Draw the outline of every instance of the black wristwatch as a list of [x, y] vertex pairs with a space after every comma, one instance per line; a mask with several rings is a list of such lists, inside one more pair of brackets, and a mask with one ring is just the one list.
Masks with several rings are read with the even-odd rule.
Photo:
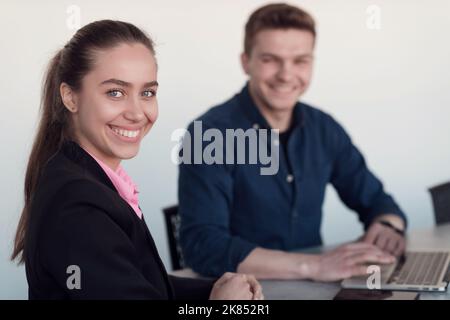
[[395, 232], [404, 237], [405, 235], [405, 231], [400, 229], [396, 227], [391, 223], [387, 221], [383, 220], [378, 220], [377, 222], [394, 230]]

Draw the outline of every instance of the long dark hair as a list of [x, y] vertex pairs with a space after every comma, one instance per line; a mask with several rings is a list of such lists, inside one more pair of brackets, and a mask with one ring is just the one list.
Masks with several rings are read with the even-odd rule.
[[19, 259], [19, 263], [24, 263], [24, 252], [26, 248], [26, 237], [30, 215], [30, 205], [40, 176], [49, 158], [57, 152], [65, 141], [73, 139], [69, 114], [62, 101], [59, 88], [62, 82], [66, 83], [75, 91], [80, 90], [82, 78], [92, 69], [95, 59], [96, 51], [112, 48], [123, 43], [140, 43], [144, 45], [154, 54], [153, 42], [147, 34], [132, 24], [120, 21], [100, 20], [89, 24], [78, 30], [68, 43], [60, 50], [56, 54], [51, 60], [46, 71], [43, 84], [41, 102], [41, 115], [38, 128], [29, 158], [25, 176], [24, 191], [24, 206], [17, 228], [11, 260]]

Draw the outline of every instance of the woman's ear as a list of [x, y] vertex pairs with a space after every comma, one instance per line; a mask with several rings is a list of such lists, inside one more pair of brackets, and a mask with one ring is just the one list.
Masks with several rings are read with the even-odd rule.
[[78, 107], [77, 103], [76, 94], [69, 85], [63, 82], [60, 86], [60, 93], [62, 101], [64, 105], [70, 112], [75, 113], [78, 111]]

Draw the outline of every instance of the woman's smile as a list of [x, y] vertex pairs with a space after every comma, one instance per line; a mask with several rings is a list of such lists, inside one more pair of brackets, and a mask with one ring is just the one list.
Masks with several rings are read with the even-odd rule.
[[144, 132], [145, 126], [146, 125], [135, 128], [122, 126], [108, 125], [108, 126], [110, 130], [108, 131], [112, 132], [114, 138], [115, 138], [122, 142], [131, 143], [135, 143], [140, 141], [143, 136], [142, 133]]

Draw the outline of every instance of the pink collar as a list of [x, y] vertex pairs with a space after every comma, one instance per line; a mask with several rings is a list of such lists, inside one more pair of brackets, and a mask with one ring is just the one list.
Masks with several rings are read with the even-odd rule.
[[121, 197], [132, 207], [138, 217], [142, 220], [142, 213], [139, 207], [138, 200], [138, 194], [139, 192], [135, 183], [131, 179], [120, 164], [115, 171], [108, 166], [103, 162], [94, 156], [85, 149], [83, 148], [87, 153], [93, 157], [104, 171], [111, 181]]

